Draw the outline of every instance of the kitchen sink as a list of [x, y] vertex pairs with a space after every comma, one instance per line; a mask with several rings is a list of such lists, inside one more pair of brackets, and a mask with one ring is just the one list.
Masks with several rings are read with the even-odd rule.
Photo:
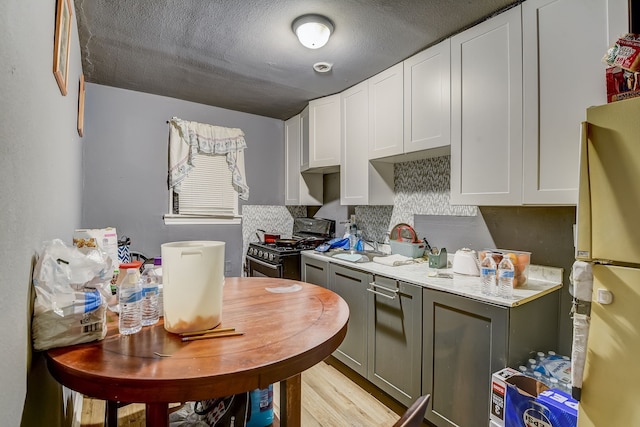
[[346, 261], [357, 263], [372, 262], [374, 257], [382, 257], [389, 255], [379, 251], [371, 250], [355, 251], [357, 250], [331, 250], [323, 253], [324, 255]]

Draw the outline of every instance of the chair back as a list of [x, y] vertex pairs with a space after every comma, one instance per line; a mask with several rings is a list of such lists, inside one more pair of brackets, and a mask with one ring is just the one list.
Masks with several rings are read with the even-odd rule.
[[429, 394], [418, 397], [415, 401], [407, 410], [402, 416], [392, 427], [421, 427], [430, 398], [430, 394]]

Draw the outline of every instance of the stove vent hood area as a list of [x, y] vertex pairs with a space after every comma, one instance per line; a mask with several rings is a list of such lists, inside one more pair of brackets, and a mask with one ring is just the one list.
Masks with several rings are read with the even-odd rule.
[[[522, 0], [399, 0], [395, 1], [375, 0], [362, 1], [346, 0], [301, 1], [297, 0], [204, 1], [184, 2], [173, 0], [75, 0], [75, 16], [78, 26], [83, 71], [87, 82], [158, 95], [284, 120], [298, 114], [310, 100], [338, 93], [382, 71], [439, 41], [475, 24]], [[298, 17], [307, 14], [317, 14], [327, 17], [334, 27], [327, 45], [317, 49], [308, 49], [301, 45], [293, 31], [292, 24]], [[312, 65], [322, 62], [332, 64], [332, 69], [324, 73], [315, 72]]]

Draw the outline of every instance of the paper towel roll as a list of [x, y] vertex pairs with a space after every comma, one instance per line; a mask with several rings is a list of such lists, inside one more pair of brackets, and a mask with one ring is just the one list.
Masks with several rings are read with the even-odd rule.
[[572, 268], [571, 279], [573, 286], [573, 290], [572, 294], [574, 298], [583, 301], [592, 301], [593, 278], [592, 267], [591, 263], [582, 261], [575, 261]]

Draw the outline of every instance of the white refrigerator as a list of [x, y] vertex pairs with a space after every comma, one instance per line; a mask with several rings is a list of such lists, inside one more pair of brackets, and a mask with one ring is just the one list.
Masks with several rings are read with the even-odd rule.
[[640, 97], [588, 109], [583, 129], [580, 169], [579, 203], [577, 209], [577, 236], [576, 259], [591, 263], [593, 274], [593, 286], [586, 356], [579, 407], [578, 426], [640, 426]]

